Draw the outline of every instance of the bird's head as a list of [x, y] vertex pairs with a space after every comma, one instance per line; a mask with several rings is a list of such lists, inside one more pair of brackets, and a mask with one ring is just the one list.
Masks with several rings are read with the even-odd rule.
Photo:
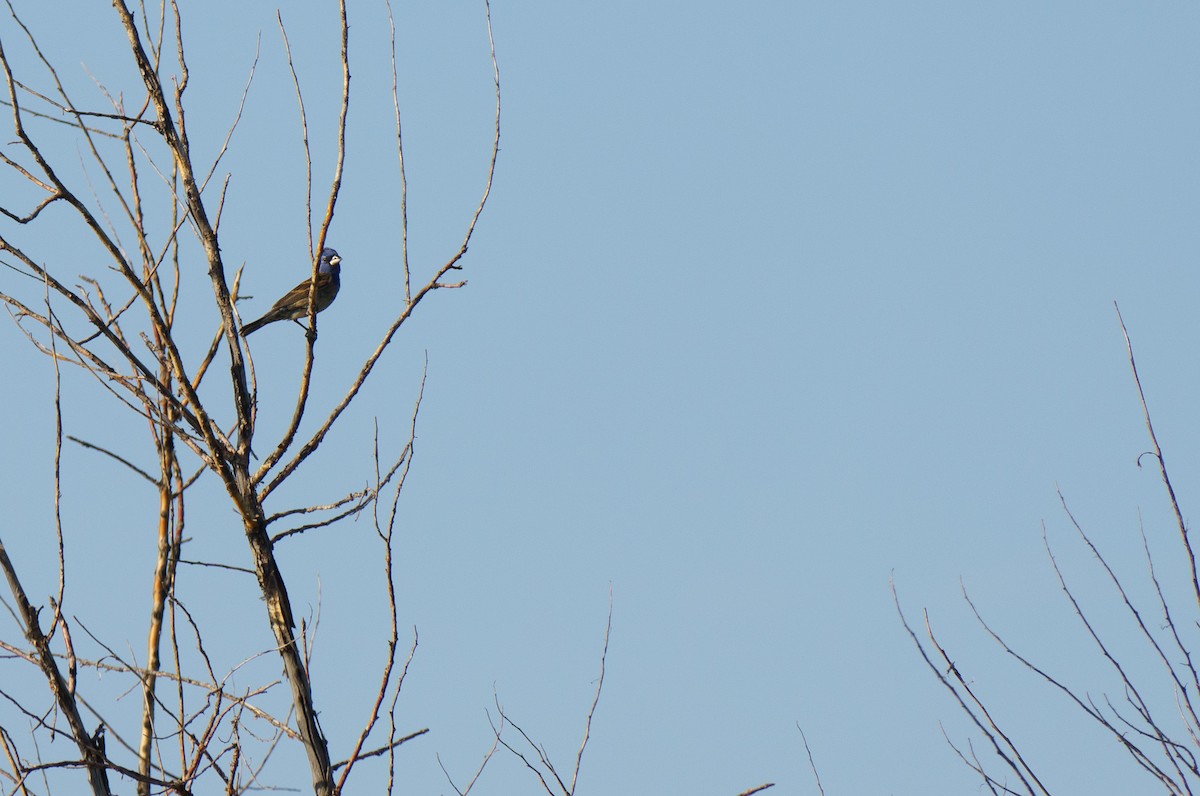
[[320, 257], [320, 270], [327, 271], [332, 267], [340, 265], [341, 259], [340, 255], [332, 248], [326, 248], [322, 250]]

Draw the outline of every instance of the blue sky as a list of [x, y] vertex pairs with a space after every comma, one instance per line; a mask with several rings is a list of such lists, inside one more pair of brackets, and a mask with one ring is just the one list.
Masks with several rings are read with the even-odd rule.
[[[433, 729], [398, 756], [405, 791], [450, 794], [434, 754], [461, 780], [487, 749], [493, 693], [563, 767], [574, 756], [595, 685], [611, 589], [614, 615], [606, 684], [582, 772], [580, 793], [736, 793], [768, 781], [781, 793], [816, 793], [796, 724], [803, 726], [828, 793], [951, 793], [979, 787], [942, 738], [966, 739], [970, 729], [918, 657], [897, 619], [888, 586], [892, 576], [911, 620], [928, 607], [942, 638], [1027, 744], [1050, 790], [1122, 793], [1142, 782], [1130, 762], [986, 640], [960, 598], [960, 581], [1012, 641], [1094, 694], [1119, 695], [1068, 612], [1042, 546], [1043, 529], [1084, 592], [1108, 601], [1055, 493], [1133, 579], [1141, 574], [1139, 521], [1169, 569], [1179, 555], [1157, 473], [1135, 461], [1149, 447], [1113, 304], [1120, 303], [1185, 509], [1200, 463], [1189, 352], [1195, 335], [1199, 10], [1181, 4], [1033, 3], [630, 3], [495, 3], [492, 11], [503, 86], [503, 138], [493, 194], [464, 263], [467, 288], [430, 297], [315, 463], [278, 495], [275, 508], [334, 498], [367, 482], [375, 418], [386, 449], [402, 446], [426, 355], [430, 364], [412, 474], [403, 497], [398, 578], [402, 627], [418, 627], [421, 641], [401, 703], [404, 726]], [[222, 170], [234, 173], [221, 230], [226, 261], [245, 264], [251, 317], [307, 273], [302, 171], [292, 91], [272, 8], [231, 4], [225, 13], [190, 11], [194, 151], [211, 159], [236, 108], [261, 31], [261, 55], [244, 118]], [[397, 5], [412, 260], [418, 279], [454, 254], [483, 186], [491, 133], [491, 74], [481, 2]], [[322, 319], [314, 402], [333, 405], [398, 308], [399, 207], [384, 7], [351, 2], [352, 99], [346, 183], [329, 241], [344, 255], [343, 293]], [[280, 553], [296, 606], [322, 607], [314, 680], [336, 758], [362, 718], [379, 653], [378, 553], [361, 521], [290, 543]], [[131, 479], [85, 451], [68, 449], [64, 463], [67, 522], [80, 548], [75, 613], [112, 641], [141, 651], [152, 503], [96, 513], [114, 489], [137, 496]], [[17, 500], [3, 541], [30, 572], [54, 564], [48, 498], [51, 371], [14, 328], [0, 339], [9, 371], [28, 375], [2, 390], [14, 451], [1, 465]], [[285, 11], [309, 110], [318, 186], [329, 179], [338, 81], [336, 28], [330, 9]], [[111, 9], [95, 8], [53, 39], [69, 80], [87, 94], [87, 70], [136, 93]], [[303, 349], [299, 330], [278, 324], [254, 336], [263, 437], [286, 424]], [[144, 431], [76, 373], [64, 408], [69, 426], [149, 462]], [[217, 488], [190, 519], [196, 555], [244, 565], [246, 548]], [[195, 601], [218, 611], [238, 598], [258, 607], [250, 580], [189, 571]], [[250, 613], [220, 644], [226, 669], [268, 644], [265, 617]], [[536, 783], [513, 759], [496, 758], [479, 787], [482, 793], [536, 792]], [[211, 339], [212, 311], [196, 269], [195, 348]], [[112, 584], [87, 563], [117, 551], [131, 583]], [[364, 764], [358, 789], [376, 790], [384, 768]], [[91, 429], [98, 406], [113, 419]]]

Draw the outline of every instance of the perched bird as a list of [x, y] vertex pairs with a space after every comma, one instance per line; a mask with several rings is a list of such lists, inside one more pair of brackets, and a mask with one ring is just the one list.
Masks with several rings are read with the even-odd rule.
[[[280, 320], [298, 320], [308, 316], [308, 304], [311, 279], [306, 279], [279, 299], [265, 315], [258, 319], [243, 325], [241, 334], [245, 337], [265, 325]], [[340, 266], [341, 258], [333, 248], [325, 248], [321, 252], [315, 290], [315, 312], [321, 312], [333, 303], [340, 288]]]

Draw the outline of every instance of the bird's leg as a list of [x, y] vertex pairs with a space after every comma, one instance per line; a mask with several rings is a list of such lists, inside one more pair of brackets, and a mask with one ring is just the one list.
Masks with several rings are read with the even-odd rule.
[[308, 338], [315, 342], [317, 338], [316, 332], [304, 323], [299, 318], [292, 318], [291, 320], [303, 329], [305, 330], [306, 338]]

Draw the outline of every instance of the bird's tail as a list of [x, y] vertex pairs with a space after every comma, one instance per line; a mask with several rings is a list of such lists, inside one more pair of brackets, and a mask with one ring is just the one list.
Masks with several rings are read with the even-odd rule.
[[243, 337], [247, 337], [253, 332], [270, 322], [267, 317], [263, 317], [245, 324], [242, 326], [241, 333]]

